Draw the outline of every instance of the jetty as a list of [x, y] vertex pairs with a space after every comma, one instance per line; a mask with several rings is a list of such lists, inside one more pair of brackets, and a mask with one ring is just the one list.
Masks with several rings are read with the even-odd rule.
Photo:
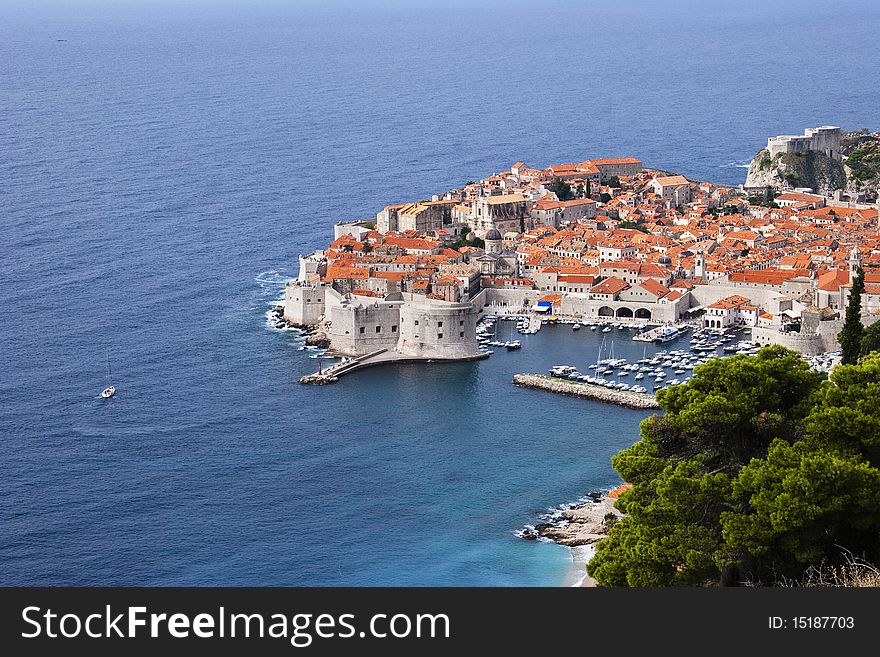
[[669, 326], [663, 325], [637, 334], [631, 338], [635, 341], [643, 341], [647, 342], [664, 341], [671, 335], [673, 337], [677, 337], [684, 329], [679, 326]]
[[632, 340], [636, 341], [653, 342], [660, 334], [663, 327], [661, 326], [637, 334], [633, 336]]
[[516, 374], [513, 378], [513, 384], [522, 387], [538, 389], [614, 404], [625, 407], [640, 410], [655, 409], [660, 407], [655, 397], [650, 394], [627, 391], [613, 390], [600, 386], [578, 382], [572, 382], [548, 376], [537, 374]]
[[300, 377], [299, 382], [303, 384], [323, 385], [335, 383], [343, 376], [357, 370], [372, 366], [391, 363], [401, 364], [406, 363], [433, 362], [464, 362], [484, 359], [489, 357], [489, 353], [480, 353], [464, 358], [433, 358], [408, 356], [395, 351], [382, 348], [366, 354], [352, 357], [345, 357], [340, 361], [326, 368], [321, 369], [317, 372]]
[[[340, 362], [336, 363], [325, 369], [319, 369], [318, 372], [300, 377], [299, 382], [305, 384], [323, 385], [337, 382], [341, 376], [355, 370], [379, 362], [371, 360], [377, 358], [388, 351], [386, 349], [381, 349], [360, 356], [349, 358], [343, 358]], [[387, 358], [381, 362], [388, 362]]]

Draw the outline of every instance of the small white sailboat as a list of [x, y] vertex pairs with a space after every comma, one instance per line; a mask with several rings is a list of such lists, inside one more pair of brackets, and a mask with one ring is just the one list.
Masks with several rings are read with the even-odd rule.
[[107, 378], [108, 386], [103, 389], [101, 393], [101, 398], [107, 399], [115, 395], [116, 391], [115, 386], [109, 383], [111, 376], [111, 372], [109, 354], [109, 350], [107, 356]]

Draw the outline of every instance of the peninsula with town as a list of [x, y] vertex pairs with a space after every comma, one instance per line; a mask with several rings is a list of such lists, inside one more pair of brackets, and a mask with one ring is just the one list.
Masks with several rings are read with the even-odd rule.
[[505, 315], [519, 317], [521, 332], [537, 331], [547, 320], [599, 326], [609, 323], [635, 327], [651, 336], [690, 328], [716, 332], [747, 328], [752, 346], [779, 344], [809, 356], [834, 352], [856, 271], [864, 270], [863, 322], [866, 326], [880, 318], [880, 222], [877, 193], [880, 168], [880, 134], [865, 130], [847, 133], [832, 125], [808, 129], [801, 136], [771, 136], [752, 162], [744, 185], [718, 185], [647, 167], [636, 157], [598, 158], [537, 168], [518, 161], [505, 170], [426, 199], [388, 205], [371, 218], [336, 223], [333, 241], [325, 248], [299, 257], [298, 278], [288, 282], [273, 322], [308, 332], [308, 342], [341, 359], [330, 367], [303, 376], [302, 383], [331, 383], [349, 372], [378, 363], [478, 360], [490, 355], [480, 323]]
[[[303, 384], [328, 384], [362, 368], [385, 363], [467, 361], [489, 358], [498, 349], [519, 350], [522, 341], [500, 341], [496, 323], [512, 319], [525, 338], [547, 324], [566, 324], [576, 331], [599, 331], [650, 344], [636, 363], [614, 355], [614, 339], [603, 360], [604, 336], [589, 374], [569, 365], [554, 365], [545, 373], [515, 373], [512, 384], [646, 411], [660, 409], [671, 427], [688, 411], [679, 439], [689, 459], [691, 447], [706, 457], [714, 438], [739, 430], [741, 407], [719, 419], [715, 403], [733, 393], [713, 381], [728, 382], [759, 410], [746, 433], [771, 429], [786, 436], [785, 422], [798, 420], [786, 405], [842, 370], [844, 377], [866, 376], [864, 394], [875, 388], [874, 359], [853, 375], [854, 354], [877, 341], [880, 311], [880, 133], [823, 126], [795, 135], [772, 136], [754, 157], [743, 185], [716, 184], [649, 167], [635, 157], [599, 158], [535, 168], [518, 161], [505, 170], [427, 199], [385, 206], [372, 218], [337, 223], [328, 247], [299, 257], [299, 277], [286, 283], [284, 298], [268, 316], [272, 325], [306, 333], [305, 346], [337, 361], [299, 378]], [[629, 516], [657, 496], [644, 491], [644, 470], [666, 449], [667, 426], [653, 415], [640, 424], [643, 439], [611, 460], [626, 483], [550, 510], [514, 533], [524, 541], [550, 541], [570, 547], [577, 586], [774, 581], [792, 575], [807, 585], [825, 570], [801, 572], [800, 557], [785, 555], [730, 563], [715, 515], [681, 521], [701, 526], [718, 546], [688, 544], [689, 528], [676, 535], [683, 553], [714, 555], [699, 567], [684, 567], [675, 549], [660, 562], [641, 562], [632, 545], [651, 544], [650, 537], [676, 533], [677, 525], [654, 529], [650, 512]], [[876, 567], [857, 560], [831, 572], [842, 581], [876, 582]], [[760, 450], [736, 457], [731, 473], [767, 452]], [[690, 333], [689, 348], [667, 351], [663, 346]], [[688, 519], [689, 495], [678, 515]], [[639, 541], [621, 544], [623, 534]], [[728, 499], [718, 509], [735, 507]]]

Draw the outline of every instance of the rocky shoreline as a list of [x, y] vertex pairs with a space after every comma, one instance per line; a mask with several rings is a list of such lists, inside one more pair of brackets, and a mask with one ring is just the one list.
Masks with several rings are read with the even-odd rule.
[[273, 309], [274, 323], [275, 328], [280, 330], [289, 329], [298, 329], [305, 337], [305, 345], [323, 348], [329, 348], [330, 344], [330, 339], [326, 332], [319, 327], [297, 324], [288, 320], [284, 316], [284, 305], [278, 305]]
[[561, 394], [566, 394], [618, 405], [639, 410], [655, 409], [660, 407], [654, 396], [648, 394], [614, 390], [586, 383], [576, 383], [537, 374], [516, 374], [513, 378], [513, 384], [523, 387], [540, 389]]
[[533, 527], [529, 526], [520, 531], [520, 537], [526, 540], [534, 540], [544, 538], [568, 547], [575, 547], [594, 544], [606, 537], [609, 529], [623, 514], [614, 507], [618, 494], [613, 494], [621, 489], [616, 489], [607, 495], [600, 493], [590, 493], [585, 500], [542, 516], [542, 520]]
[[[595, 550], [595, 545], [608, 536], [609, 529], [624, 515], [613, 506], [620, 494], [629, 488], [630, 484], [624, 484], [607, 493], [593, 492], [574, 504], [564, 505], [557, 509], [539, 517], [542, 521], [533, 526], [528, 525], [516, 534], [524, 540], [547, 540], [571, 548], [574, 566], [584, 569]], [[584, 573], [579, 586], [596, 586], [595, 581]]]

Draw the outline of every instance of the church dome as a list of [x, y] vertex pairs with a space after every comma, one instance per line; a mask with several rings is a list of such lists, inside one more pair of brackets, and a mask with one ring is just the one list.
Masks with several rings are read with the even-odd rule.
[[497, 229], [493, 228], [487, 232], [484, 239], [487, 240], [502, 240], [502, 235]]

